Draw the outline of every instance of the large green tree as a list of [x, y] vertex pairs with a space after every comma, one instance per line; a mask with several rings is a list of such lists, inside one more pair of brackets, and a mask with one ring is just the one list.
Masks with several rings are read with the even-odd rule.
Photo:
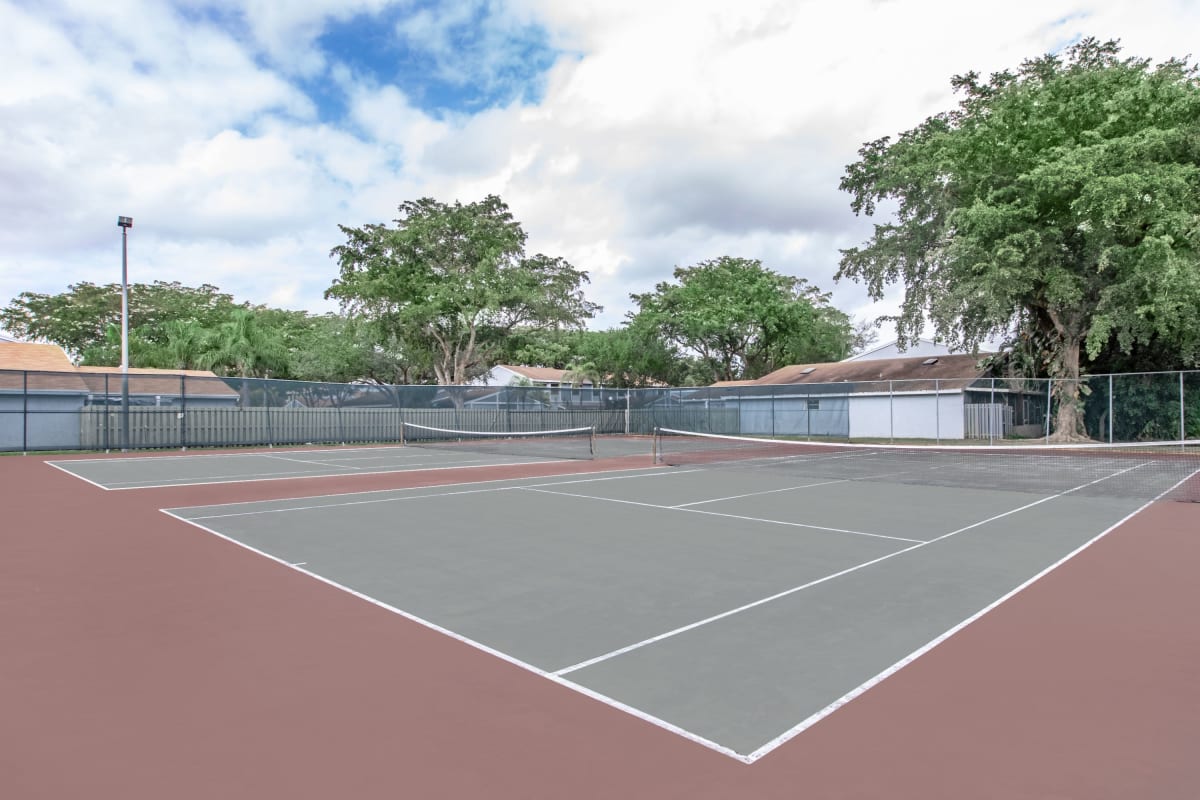
[[[98, 285], [87, 282], [70, 285], [66, 292], [55, 294], [23, 292], [0, 311], [0, 326], [23, 338], [59, 344], [75, 359], [84, 358], [87, 363], [116, 365], [120, 358], [119, 337], [114, 346], [109, 333], [112, 326], [120, 327], [121, 289], [119, 284]], [[224, 320], [236, 305], [231, 296], [208, 284], [193, 288], [176, 282], [156, 281], [150, 284], [136, 283], [129, 285], [129, 324], [131, 335], [131, 360], [135, 365], [150, 366], [134, 362], [132, 344], [135, 333], [139, 341], [148, 345], [164, 345], [169, 336], [167, 325], [173, 321], [193, 322], [204, 328], [211, 327]]]
[[478, 202], [447, 204], [428, 198], [402, 203], [394, 227], [372, 223], [359, 228], [339, 226], [348, 241], [332, 249], [341, 271], [325, 295], [340, 300], [344, 308], [374, 321], [379, 330], [411, 351], [422, 350], [428, 355], [439, 384], [464, 383], [487, 367], [487, 351], [517, 327], [577, 327], [599, 309], [584, 298], [580, 287], [588, 276], [561, 258], [525, 254], [526, 234], [500, 198], [492, 195]]
[[848, 316], [829, 305], [829, 297], [800, 278], [782, 275], [764, 267], [758, 260], [725, 256], [674, 270], [675, 282], [660, 282], [653, 292], [631, 295], [639, 309], [630, 318], [630, 328], [643, 331], [654, 329], [685, 354], [694, 354], [703, 363], [709, 381], [757, 378], [785, 364], [841, 359], [854, 349], [856, 331]]
[[953, 78], [952, 85], [962, 96], [959, 105], [898, 136], [866, 143], [840, 182], [855, 212], [873, 216], [881, 202], [894, 209], [894, 220], [878, 225], [866, 245], [843, 251], [838, 276], [864, 281], [873, 297], [881, 299], [889, 283], [903, 283], [905, 294], [896, 325], [902, 342], [919, 336], [927, 319], [946, 343], [969, 349], [991, 337], [1008, 335], [1025, 344], [1057, 386], [1056, 437], [1070, 440], [1081, 435], [1080, 373], [1084, 361], [1138, 348], [1170, 349], [1180, 367], [1200, 362], [1200, 171], [1200, 89], [1196, 69], [1185, 61], [1121, 58], [1119, 44], [1087, 39], [1059, 54], [1028, 60], [1016, 72], [999, 72], [984, 83], [975, 72]]

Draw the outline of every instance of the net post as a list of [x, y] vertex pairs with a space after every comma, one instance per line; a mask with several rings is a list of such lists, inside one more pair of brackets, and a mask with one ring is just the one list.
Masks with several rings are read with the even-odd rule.
[[659, 454], [660, 444], [659, 440], [660, 434], [660, 428], [656, 425], [653, 429], [652, 438], [652, 464], [658, 464], [660, 453]]
[[589, 453], [594, 458], [596, 454], [596, 440], [597, 436], [596, 425], [594, 424], [590, 427], [589, 444]]
[[401, 418], [399, 425], [399, 442], [401, 446], [407, 446], [406, 427], [406, 422]]

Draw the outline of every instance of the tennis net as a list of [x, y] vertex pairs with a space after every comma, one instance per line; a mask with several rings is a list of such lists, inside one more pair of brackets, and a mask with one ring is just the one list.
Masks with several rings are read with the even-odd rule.
[[594, 455], [594, 427], [589, 427], [523, 432], [492, 432], [445, 429], [404, 422], [401, 427], [402, 445], [458, 451], [522, 457], [564, 459], [592, 459]]
[[1005, 490], [1050, 495], [1064, 492], [1096, 496], [1115, 496], [1200, 502], [1200, 441], [1117, 444], [1035, 444], [1004, 446], [951, 446], [864, 444], [797, 441], [698, 433], [661, 428], [655, 430], [654, 453], [655, 463], [677, 466], [755, 469], [820, 481], [870, 481], [960, 488]]

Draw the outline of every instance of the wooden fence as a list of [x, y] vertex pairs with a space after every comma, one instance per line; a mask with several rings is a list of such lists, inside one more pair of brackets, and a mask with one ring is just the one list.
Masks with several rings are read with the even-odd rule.
[[964, 435], [966, 439], [979, 438], [1004, 438], [1007, 432], [1013, 428], [1013, 410], [1011, 406], [1001, 403], [968, 403], [963, 406], [964, 412]]

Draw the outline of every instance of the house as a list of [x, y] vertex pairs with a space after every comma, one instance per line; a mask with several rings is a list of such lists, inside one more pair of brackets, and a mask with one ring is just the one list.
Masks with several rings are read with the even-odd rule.
[[[85, 407], [121, 405], [125, 380], [119, 367], [75, 367], [63, 349], [53, 344], [0, 341], [0, 450], [71, 449], [80, 447], [81, 415]], [[239, 395], [230, 385], [210, 371], [137, 369], [128, 370], [128, 393], [131, 406], [181, 407], [216, 406], [232, 407], [238, 405]]]
[[[165, 370], [131, 367], [128, 371], [129, 401], [132, 406], [234, 406], [239, 402], [239, 393], [224, 380], [207, 370]], [[90, 391], [85, 405], [120, 405], [123, 394], [123, 374], [120, 367], [81, 366], [74, 368]]]
[[[522, 392], [531, 400], [544, 405], [582, 407], [601, 404], [602, 391], [595, 387], [590, 379], [574, 381], [568, 370], [552, 368], [505, 365], [496, 365], [475, 383], [485, 386], [506, 387], [527, 387], [546, 390], [538, 393]], [[508, 398], [508, 392], [497, 392], [489, 395], [468, 400], [469, 405], [504, 404]]]
[[0, 450], [57, 449], [70, 449], [79, 447], [79, 414], [88, 390], [66, 353], [56, 345], [18, 342], [0, 342]]
[[898, 341], [892, 341], [875, 347], [862, 353], [842, 359], [846, 362], [876, 360], [899, 358], [925, 358], [947, 356], [956, 354], [950, 348], [931, 339], [919, 338], [915, 341], [910, 343], [906, 349], [901, 350]]
[[1026, 423], [1042, 414], [1037, 400], [1006, 381], [992, 380], [987, 369], [981, 366], [980, 355], [949, 354], [896, 358], [877, 358], [787, 366], [751, 382], [721, 382], [688, 399], [692, 402], [738, 409], [737, 432], [750, 435], [819, 436], [891, 439], [895, 438], [958, 439], [1030, 431]]

